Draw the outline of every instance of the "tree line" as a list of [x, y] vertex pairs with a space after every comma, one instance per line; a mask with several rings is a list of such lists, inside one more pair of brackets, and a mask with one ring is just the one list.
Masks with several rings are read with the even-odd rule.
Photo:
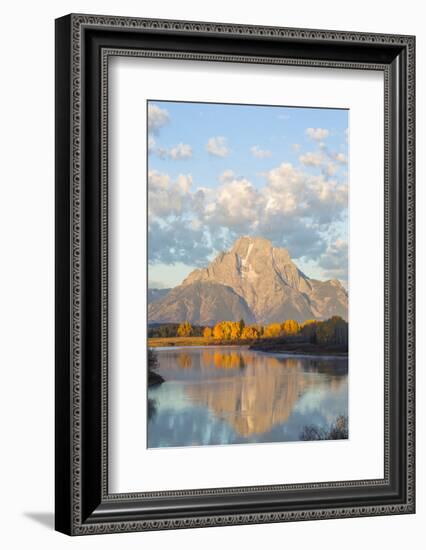
[[[170, 338], [177, 337], [179, 328], [182, 324], [176, 323], [165, 323], [163, 324], [153, 324], [148, 326], [148, 338]], [[204, 326], [196, 325], [191, 325], [190, 334], [192, 336], [196, 336], [200, 337], [203, 336]]]
[[[295, 320], [291, 319], [286, 320], [281, 323], [273, 323], [265, 325], [258, 324], [246, 325], [243, 319], [239, 321], [221, 321], [212, 326], [203, 327], [202, 336], [207, 339], [212, 339], [220, 341], [253, 340], [264, 338], [296, 338], [313, 343], [323, 344], [328, 343], [347, 343], [348, 335], [348, 323], [339, 316], [334, 316], [325, 321], [309, 320], [300, 323]], [[179, 325], [176, 332], [176, 336], [181, 337], [199, 336], [199, 327], [197, 327], [197, 334], [195, 334], [192, 326], [187, 320]]]

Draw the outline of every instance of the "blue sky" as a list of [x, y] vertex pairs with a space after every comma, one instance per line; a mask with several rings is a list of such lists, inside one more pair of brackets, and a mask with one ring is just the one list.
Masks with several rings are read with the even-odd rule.
[[289, 107], [148, 101], [148, 132], [149, 284], [153, 287], [175, 287], [193, 268], [205, 266], [219, 251], [228, 249], [240, 235], [262, 236], [270, 239], [274, 245], [287, 248], [298, 266], [309, 276], [320, 279], [337, 278], [347, 285], [347, 202], [348, 192], [347, 171], [348, 155], [347, 132], [348, 110]]

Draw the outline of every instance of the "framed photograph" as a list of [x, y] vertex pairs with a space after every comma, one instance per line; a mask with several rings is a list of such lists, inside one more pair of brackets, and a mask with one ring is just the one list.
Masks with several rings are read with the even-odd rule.
[[415, 38], [408, 36], [71, 14], [56, 22], [56, 530], [73, 535], [415, 513], [414, 405], [414, 296]]

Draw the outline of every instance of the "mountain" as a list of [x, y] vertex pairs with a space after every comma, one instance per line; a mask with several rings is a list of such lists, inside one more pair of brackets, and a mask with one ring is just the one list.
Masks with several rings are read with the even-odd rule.
[[148, 304], [149, 304], [162, 298], [168, 294], [168, 293], [171, 289], [170, 288], [164, 289], [156, 289], [148, 288], [147, 298]]
[[193, 284], [181, 285], [173, 289], [163, 298], [153, 303], [148, 306], [148, 322], [180, 322], [186, 320], [192, 324], [205, 325], [211, 325], [220, 320], [231, 319], [239, 320], [243, 319], [247, 324], [255, 322], [255, 318], [245, 300], [241, 297], [230, 287], [210, 281], [204, 282], [194, 282]]
[[165, 296], [151, 304], [148, 309], [149, 322], [179, 322], [185, 320], [200, 324], [212, 324], [220, 320], [238, 320], [242, 318], [247, 322], [259, 322], [263, 323], [280, 322], [287, 319], [294, 319], [300, 322], [309, 319], [325, 319], [337, 314], [347, 319], [348, 299], [347, 292], [338, 280], [321, 281], [309, 278], [297, 268], [286, 249], [273, 247], [270, 241], [263, 238], [240, 237], [229, 251], [220, 253], [207, 267], [192, 271], [184, 281]]

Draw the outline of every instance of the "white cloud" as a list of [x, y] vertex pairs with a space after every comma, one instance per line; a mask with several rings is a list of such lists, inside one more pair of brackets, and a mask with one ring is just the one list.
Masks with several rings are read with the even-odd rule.
[[180, 174], [174, 182], [168, 174], [162, 173], [155, 170], [150, 170], [148, 174], [148, 213], [150, 219], [161, 218], [166, 218], [172, 215], [180, 215], [187, 207], [187, 201], [190, 200], [190, 190], [192, 183], [192, 177], [190, 174], [184, 175]]
[[267, 150], [264, 150], [260, 149], [258, 145], [255, 145], [250, 148], [250, 150], [254, 157], [261, 159], [271, 157], [272, 155], [271, 151]]
[[156, 142], [153, 136], [151, 135], [149, 135], [148, 138], [148, 152], [152, 152], [155, 150]]
[[211, 155], [221, 157], [225, 157], [229, 155], [230, 150], [227, 145], [227, 141], [225, 137], [222, 136], [210, 137], [207, 143], [206, 149]]
[[159, 147], [155, 148], [151, 151], [153, 152], [160, 157], [160, 158], [165, 159], [168, 157], [168, 149], [163, 147]]
[[310, 175], [298, 170], [288, 163], [284, 163], [267, 173], [267, 185], [262, 190], [267, 200], [267, 209], [281, 215], [291, 212], [298, 217], [308, 218], [318, 224], [326, 224], [332, 222], [334, 218], [339, 217], [342, 211], [347, 208], [347, 201], [348, 193], [347, 186], [327, 179], [322, 175]]
[[325, 139], [329, 136], [329, 131], [328, 129], [318, 128], [307, 128], [306, 131], [307, 136], [311, 139], [315, 140], [316, 141], [321, 141]]
[[207, 223], [214, 226], [225, 226], [230, 228], [253, 223], [258, 219], [258, 210], [257, 203], [259, 199], [257, 190], [246, 178], [230, 180], [223, 184], [210, 199], [206, 206], [204, 214]]
[[221, 178], [222, 184], [217, 191], [211, 190], [204, 195], [198, 212], [204, 223], [212, 233], [223, 227], [229, 228], [230, 240], [233, 233], [258, 234], [270, 239], [278, 246], [288, 246], [294, 258], [302, 255], [316, 257], [326, 249], [327, 242], [321, 232], [326, 232], [333, 223], [341, 220], [347, 206], [347, 186], [328, 179], [325, 175], [309, 175], [287, 163], [283, 164], [263, 174], [266, 179], [265, 187], [257, 188], [246, 178], [238, 178], [229, 170]]
[[319, 166], [323, 163], [324, 159], [323, 155], [321, 153], [313, 152], [308, 152], [304, 154], [299, 156], [299, 160], [303, 165], [308, 166], [314, 166], [318, 167]]
[[180, 174], [177, 179], [176, 182], [176, 186], [179, 191], [183, 194], [185, 195], [185, 194], [189, 193], [192, 183], [192, 177], [189, 173], [188, 175], [184, 175]]
[[338, 168], [335, 163], [331, 162], [328, 162], [325, 168], [325, 172], [328, 176], [332, 177], [331, 176], [335, 175], [338, 170]]
[[159, 129], [169, 122], [170, 119], [168, 111], [157, 106], [157, 105], [149, 103], [148, 106], [148, 130], [153, 133], [157, 133]]
[[341, 280], [346, 286], [348, 278], [348, 244], [346, 240], [338, 239], [329, 245], [324, 253], [320, 256], [319, 265], [324, 270], [324, 276], [328, 278], [336, 278]]
[[163, 159], [168, 158], [174, 160], [183, 160], [191, 158], [193, 153], [192, 148], [189, 144], [180, 143], [173, 147], [169, 149], [162, 147], [155, 147], [156, 143], [154, 139], [150, 137], [148, 144], [148, 149], [150, 153], [154, 153]]
[[334, 155], [334, 160], [342, 164], [347, 164], [347, 158], [345, 154], [340, 152]]
[[162, 223], [155, 220], [150, 223], [148, 228], [150, 248], [149, 261], [151, 265], [159, 264], [174, 265], [182, 263], [187, 266], [205, 266], [207, 258], [214, 252], [209, 239], [202, 228], [198, 229], [191, 226], [188, 221], [182, 218], [176, 218]]
[[220, 183], [218, 188], [197, 186], [190, 175], [182, 175], [174, 179], [167, 175], [152, 170], [149, 174], [149, 222], [153, 237], [161, 250], [157, 252], [157, 261], [173, 263], [174, 251], [178, 249], [177, 258], [181, 261], [201, 265], [206, 259], [207, 252], [212, 254], [227, 247], [241, 234], [260, 235], [271, 240], [275, 245], [288, 248], [293, 258], [303, 257], [312, 260], [322, 259], [324, 270], [331, 270], [332, 257], [337, 256], [333, 248], [327, 252], [331, 232], [339, 234], [347, 213], [348, 193], [347, 185], [327, 177], [323, 170], [319, 175], [312, 175], [288, 163], [283, 163], [264, 173], [265, 185], [258, 187], [246, 178], [240, 177], [230, 170], [224, 171], [219, 178]]
[[187, 144], [180, 143], [170, 149], [168, 153], [169, 157], [174, 160], [183, 159], [187, 159], [192, 157], [192, 150], [191, 146]]
[[300, 151], [301, 147], [301, 145], [296, 143], [294, 144], [292, 144], [292, 148], [295, 153], [296, 151], [296, 153]]
[[303, 166], [319, 168], [325, 177], [332, 177], [338, 172], [343, 165], [347, 164], [347, 156], [342, 152], [335, 152], [329, 150], [324, 142], [321, 141], [317, 143], [318, 149], [313, 152], [307, 152], [299, 156], [299, 161]]
[[234, 171], [230, 169], [226, 169], [219, 177], [219, 181], [222, 183], [229, 182], [227, 181], [232, 181], [233, 179], [237, 179], [237, 177]]

